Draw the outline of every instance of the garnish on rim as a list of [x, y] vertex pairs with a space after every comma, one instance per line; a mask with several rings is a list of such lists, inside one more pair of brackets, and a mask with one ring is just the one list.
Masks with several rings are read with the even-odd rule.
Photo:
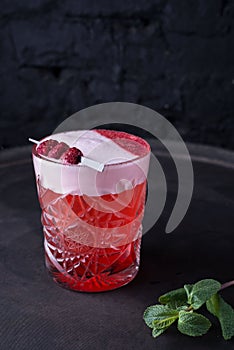
[[83, 155], [82, 151], [81, 151], [75, 147], [71, 147], [73, 148], [69, 148], [66, 152], [62, 154], [61, 159], [65, 164], [77, 164], [81, 162], [81, 158]]
[[100, 172], [104, 171], [104, 164], [98, 162], [88, 158], [84, 157], [82, 151], [75, 147], [70, 148], [67, 144], [63, 142], [59, 142], [55, 140], [51, 139], [40, 142], [31, 138], [28, 140], [36, 144], [37, 144], [37, 152], [41, 157], [49, 160], [50, 159], [63, 164], [72, 165], [78, 164], [80, 163]]

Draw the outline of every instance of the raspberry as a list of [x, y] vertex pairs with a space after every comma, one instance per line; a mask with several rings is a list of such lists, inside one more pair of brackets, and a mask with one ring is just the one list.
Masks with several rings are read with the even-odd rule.
[[80, 150], [75, 147], [69, 148], [69, 147], [66, 143], [62, 142], [60, 142], [50, 139], [40, 143], [37, 149], [38, 154], [43, 155], [41, 156], [46, 156], [49, 158], [55, 159], [59, 159], [65, 164], [78, 164], [81, 160], [81, 156], [83, 156], [83, 154]]
[[66, 143], [62, 142], [61, 142], [56, 145], [56, 146], [51, 149], [47, 155], [48, 157], [56, 159], [59, 159], [62, 155], [64, 153], [69, 149], [69, 147]]
[[75, 147], [71, 147], [73, 148], [70, 148], [62, 155], [61, 160], [62, 160], [64, 164], [78, 164], [81, 160], [81, 156], [83, 156], [83, 154], [80, 150]]
[[51, 149], [57, 145], [58, 143], [58, 141], [51, 139], [44, 141], [38, 145], [37, 150], [38, 154], [42, 155], [47, 156]]

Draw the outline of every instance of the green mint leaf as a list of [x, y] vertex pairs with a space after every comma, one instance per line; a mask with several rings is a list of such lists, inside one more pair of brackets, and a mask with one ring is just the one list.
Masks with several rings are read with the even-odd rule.
[[184, 306], [177, 307], [176, 310], [178, 311], [185, 310], [183, 311], [188, 311], [188, 305], [182, 305]]
[[148, 327], [152, 328], [161, 329], [167, 327], [172, 323], [178, 318], [179, 312], [171, 309], [166, 306], [162, 305], [154, 305], [147, 308], [144, 313], [143, 318]]
[[191, 304], [191, 299], [190, 301], [191, 296], [191, 292], [193, 287], [193, 284], [185, 284], [184, 287], [184, 289], [187, 295], [187, 299], [189, 304]]
[[210, 321], [207, 318], [200, 314], [193, 312], [180, 311], [179, 314], [178, 326], [177, 327], [180, 332], [186, 335], [193, 336], [200, 336], [206, 333], [209, 329], [211, 325]]
[[221, 285], [218, 281], [211, 279], [204, 279], [194, 284], [190, 292], [190, 294], [188, 300], [191, 305], [195, 310], [201, 307], [205, 302], [211, 298], [211, 296], [218, 292], [221, 287]]
[[155, 339], [157, 337], [167, 330], [168, 327], [165, 328], [161, 329], [159, 329], [153, 328], [152, 333], [152, 335]]
[[158, 315], [164, 313], [168, 308], [167, 306], [161, 305], [155, 305], [147, 307], [143, 315], [143, 318], [148, 327], [153, 328], [153, 322]]
[[225, 302], [221, 296], [217, 294], [214, 294], [206, 303], [206, 304], [208, 311], [218, 318], [221, 326], [222, 334], [225, 340], [231, 339], [234, 335], [234, 310], [229, 304]]
[[176, 309], [186, 305], [187, 301], [187, 296], [186, 292], [184, 288], [178, 288], [180, 289], [173, 290], [159, 297], [159, 299], [158, 299], [161, 304], [167, 304], [169, 308]]
[[167, 328], [174, 322], [178, 319], [179, 315], [179, 312], [175, 310], [169, 310], [164, 313], [161, 313], [163, 314], [157, 316], [155, 320], [154, 318], [153, 324], [152, 322], [154, 328], [158, 329], [162, 329]]

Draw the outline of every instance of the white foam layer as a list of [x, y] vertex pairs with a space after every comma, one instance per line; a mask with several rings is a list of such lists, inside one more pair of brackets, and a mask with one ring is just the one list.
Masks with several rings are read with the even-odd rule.
[[105, 164], [104, 171], [101, 173], [85, 166], [81, 165], [68, 165], [60, 164], [40, 158], [34, 154], [33, 159], [35, 172], [37, 179], [39, 179], [42, 186], [60, 194], [65, 194], [69, 193], [82, 195], [97, 196], [110, 193], [119, 193], [127, 189], [131, 189], [136, 185], [141, 183], [146, 180], [149, 164], [150, 152], [141, 158], [121, 147], [113, 141], [92, 130], [87, 131], [75, 131], [52, 135], [42, 140], [52, 139], [65, 142], [71, 147], [77, 147], [83, 152], [84, 156]]

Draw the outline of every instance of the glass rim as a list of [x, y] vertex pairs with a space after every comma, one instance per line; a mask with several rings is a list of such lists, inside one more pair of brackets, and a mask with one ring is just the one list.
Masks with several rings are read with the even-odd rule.
[[[55, 164], [59, 166], [77, 168], [81, 167], [84, 168], [88, 168], [88, 166], [84, 164], [79, 163], [77, 164], [68, 164], [62, 163], [58, 161], [52, 159], [47, 159], [42, 156], [39, 155], [36, 150], [36, 145], [34, 145], [32, 151], [33, 156], [34, 156], [44, 162], [49, 163]], [[151, 148], [149, 148], [147, 152], [147, 153], [142, 156], [138, 156], [135, 158], [129, 160], [123, 161], [121, 161], [117, 163], [108, 164], [104, 164], [104, 170], [107, 166], [109, 168], [113, 168], [118, 166], [127, 165], [133, 163], [146, 157], [151, 153]]]
[[[139, 136], [134, 135], [126, 132], [128, 135], [132, 135], [142, 140], [145, 145], [145, 148], [147, 152], [143, 155], [138, 156], [137, 154], [135, 158], [124, 161], [122, 161], [115, 163], [108, 164], [104, 164], [104, 170], [106, 167], [110, 168], [118, 166], [130, 164], [142, 159], [148, 156], [151, 152], [151, 148], [149, 143], [144, 139]], [[71, 167], [75, 168], [84, 167], [88, 167], [87, 165], [79, 163], [77, 164], [65, 164], [56, 160], [52, 159], [54, 158], [49, 159], [45, 158], [38, 153], [37, 150], [37, 145], [35, 144], [32, 149], [32, 154], [36, 157], [43, 161], [50, 163], [56, 164], [59, 166]], [[48, 137], [46, 137], [42, 139], [39, 141], [41, 142]], [[53, 135], [54, 134], [50, 135], [53, 136]]]

